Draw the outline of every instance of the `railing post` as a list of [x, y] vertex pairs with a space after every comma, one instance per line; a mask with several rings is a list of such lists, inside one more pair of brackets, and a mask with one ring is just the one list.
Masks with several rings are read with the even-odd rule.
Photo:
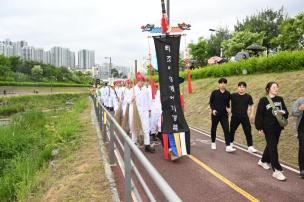
[[102, 107], [100, 102], [98, 105], [98, 110], [97, 108], [98, 112], [98, 121], [100, 126], [100, 124], [102, 119], [100, 118], [102, 118], [101, 115], [102, 115], [101, 111]]
[[97, 117], [98, 123], [99, 121], [99, 117], [100, 119], [99, 114], [100, 116], [99, 110], [99, 106], [98, 99], [96, 99], [96, 108], [95, 109]]
[[124, 145], [124, 159], [125, 177], [125, 201], [127, 202], [131, 202], [131, 191], [132, 187], [131, 186], [131, 151], [129, 146], [127, 142], [125, 140]]
[[102, 132], [103, 130], [103, 124], [104, 116], [103, 118], [104, 114], [103, 110], [104, 112], [103, 107], [103, 106], [100, 106], [100, 119], [99, 126]]
[[103, 140], [104, 144], [106, 142], [108, 142], [107, 137], [107, 122], [106, 113], [104, 109], [102, 114], [103, 118], [103, 123], [102, 121], [103, 127], [102, 133], [103, 135]]
[[113, 126], [114, 128], [114, 124], [111, 119], [110, 121], [109, 119], [110, 129], [110, 147], [109, 156], [110, 164], [114, 164], [115, 163], [114, 150], [114, 130]]

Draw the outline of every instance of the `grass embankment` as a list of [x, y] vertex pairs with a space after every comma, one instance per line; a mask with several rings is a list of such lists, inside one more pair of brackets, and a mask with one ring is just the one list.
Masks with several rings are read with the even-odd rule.
[[[303, 86], [304, 71], [294, 71], [296, 72], [275, 73], [252, 75], [246, 75], [226, 77], [228, 81], [227, 89], [231, 92], [237, 92], [237, 83], [240, 81], [246, 81], [248, 93], [252, 95], [255, 104], [257, 105], [260, 98], [265, 95], [265, 87], [267, 82], [272, 81], [278, 82], [280, 88], [279, 95], [283, 97], [290, 113], [293, 102], [299, 97], [304, 96], [304, 84]], [[210, 132], [211, 124], [211, 114], [209, 106], [209, 98], [212, 90], [217, 89], [217, 84], [218, 78], [208, 78], [199, 80], [193, 82], [193, 94], [189, 96], [186, 93], [186, 102], [185, 115], [189, 125], [205, 130]], [[295, 119], [290, 116], [288, 125], [282, 133], [279, 145], [279, 155], [280, 159], [292, 165], [297, 166], [298, 164], [297, 160], [298, 152], [298, 140], [296, 136], [296, 130], [294, 129], [295, 123]], [[257, 131], [253, 124], [252, 126], [253, 138], [255, 147], [263, 152], [265, 145], [265, 141], [264, 137], [258, 135]], [[246, 141], [241, 126], [237, 130], [235, 141], [242, 144], [246, 145]], [[218, 130], [218, 135], [223, 137], [223, 132], [219, 123]], [[186, 85], [185, 90], [186, 92]]]
[[[78, 95], [66, 94], [59, 95], [35, 96], [25, 96], [6, 98], [0, 98], [1, 102], [8, 102], [8, 107], [1, 107], [0, 115], [4, 116], [11, 115], [12, 122], [9, 126], [0, 127], [0, 201], [42, 201], [45, 199], [51, 202], [56, 195], [52, 192], [51, 197], [43, 196], [44, 192], [48, 191], [59, 180], [58, 176], [67, 179], [70, 173], [70, 178], [81, 179], [76, 177], [71, 177], [76, 171], [86, 173], [88, 186], [94, 190], [105, 189], [106, 185], [102, 186], [102, 180], [92, 180], [97, 177], [97, 173], [101, 174], [102, 169], [98, 157], [98, 152], [93, 154], [90, 150], [86, 151], [82, 148], [91, 148], [95, 146], [95, 151], [98, 151], [96, 136], [92, 131], [92, 125], [88, 124], [90, 120], [90, 116], [86, 115], [88, 112], [88, 103], [87, 94]], [[89, 158], [92, 154], [97, 163], [93, 166], [84, 160]], [[87, 197], [80, 194], [78, 189], [79, 200], [91, 200], [93, 197], [88, 194]], [[72, 193], [67, 188], [65, 191], [65, 197], [74, 197], [76, 192]], [[74, 103], [71, 105], [66, 105], [67, 100]], [[98, 188], [91, 187], [94, 185], [98, 186], [97, 181], [101, 184]], [[89, 138], [87, 133], [89, 129], [91, 131]], [[91, 172], [95, 172], [94, 177], [92, 178]], [[82, 186], [83, 193], [87, 193]], [[104, 179], [101, 175], [99, 179]]]
[[3, 94], [4, 89], [5, 90], [7, 95], [11, 95], [30, 94], [34, 94], [34, 91], [38, 91], [38, 94], [45, 94], [64, 93], [85, 93], [89, 92], [89, 88], [87, 87], [43, 87], [31, 86], [33, 87], [27, 86], [0, 86], [0, 96], [4, 95]]
[[54, 83], [46, 82], [24, 82], [6, 81], [0, 81], [0, 86], [24, 86], [41, 87], [89, 87], [92, 85], [86, 84], [68, 83], [52, 82]]
[[[300, 70], [304, 70], [304, 51], [303, 50], [299, 51], [282, 51], [272, 55], [268, 56], [252, 57], [248, 59], [241, 60], [237, 62], [229, 62], [221, 64], [211, 65], [206, 66], [197, 68], [191, 71], [191, 79], [194, 80], [202, 79], [206, 78], [215, 77], [215, 78], [225, 76], [225, 77], [230, 76], [242, 75], [245, 72], [250, 75], [257, 74], [267, 73], [296, 71]], [[187, 78], [187, 70], [179, 73], [179, 77], [180, 76], [184, 78]], [[152, 77], [158, 81], [158, 74]]]

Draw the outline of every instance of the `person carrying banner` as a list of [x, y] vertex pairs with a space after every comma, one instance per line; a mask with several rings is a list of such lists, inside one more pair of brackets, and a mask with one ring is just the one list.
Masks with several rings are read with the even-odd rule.
[[125, 131], [128, 135], [130, 131], [130, 124], [131, 126], [129, 115], [130, 102], [133, 94], [131, 88], [132, 90], [133, 85], [131, 81], [132, 80], [126, 80], [125, 83], [126, 87], [124, 89], [122, 97], [123, 97], [122, 104], [122, 111], [123, 116], [122, 123], [122, 127]]
[[125, 83], [125, 87], [123, 89], [121, 97], [122, 97], [122, 104], [123, 116], [125, 116], [127, 105], [128, 96], [130, 96], [131, 88], [132, 88], [132, 84], [131, 80], [126, 80]]
[[226, 145], [226, 152], [233, 152], [236, 150], [230, 146], [229, 124], [228, 119], [228, 114], [227, 109], [230, 108], [230, 92], [226, 90], [227, 79], [223, 78], [218, 79], [218, 89], [213, 91], [211, 94], [209, 104], [210, 104], [211, 112], [211, 118], [212, 122], [211, 127], [211, 149], [215, 150], [216, 148], [216, 142], [215, 144], [216, 136], [216, 132], [219, 121], [221, 125], [224, 132], [225, 141]]
[[145, 87], [144, 86], [144, 77], [139, 73], [137, 73], [136, 76], [137, 83], [132, 89], [132, 96], [130, 100], [129, 101], [130, 106], [129, 113], [130, 123], [131, 123], [130, 127], [130, 131], [132, 135], [132, 142], [141, 144], [140, 139], [139, 139], [141, 135], [145, 136], [143, 137], [144, 151], [153, 153], [155, 152], [155, 148], [150, 145], [149, 122], [149, 117], [151, 112], [150, 109], [151, 105], [147, 88]]

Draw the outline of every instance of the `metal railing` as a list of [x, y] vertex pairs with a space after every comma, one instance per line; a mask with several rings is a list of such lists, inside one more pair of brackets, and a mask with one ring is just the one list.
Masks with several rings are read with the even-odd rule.
[[[99, 125], [102, 131], [102, 138], [104, 142], [109, 142], [109, 160], [111, 165], [115, 164], [115, 151], [116, 147], [120, 147], [124, 154], [124, 184], [125, 202], [131, 202], [131, 194], [133, 190], [137, 199], [141, 201], [140, 196], [131, 178], [131, 172], [133, 169], [134, 173], [150, 201], [156, 201], [152, 193], [149, 189], [132, 160], [131, 157], [131, 152], [138, 159], [140, 163], [150, 176], [153, 181], [168, 201], [177, 202], [182, 201], [179, 197], [166, 181], [160, 174], [156, 169], [145, 156], [139, 148], [135, 145], [127, 134], [123, 129], [116, 121], [113, 117], [111, 113], [95, 98], [97, 97], [92, 96], [94, 103], [95, 107], [95, 111], [98, 118]], [[120, 140], [121, 139], [123, 140], [123, 145]], [[119, 143], [115, 145], [115, 141]]]

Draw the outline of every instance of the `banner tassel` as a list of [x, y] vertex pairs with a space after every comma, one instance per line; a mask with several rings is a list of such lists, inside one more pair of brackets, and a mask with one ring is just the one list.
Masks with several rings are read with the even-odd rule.
[[169, 151], [168, 140], [168, 134], [164, 133], [162, 134], [163, 138], [163, 143], [164, 155], [164, 159], [167, 160], [169, 159], [169, 153], [168, 149]]

